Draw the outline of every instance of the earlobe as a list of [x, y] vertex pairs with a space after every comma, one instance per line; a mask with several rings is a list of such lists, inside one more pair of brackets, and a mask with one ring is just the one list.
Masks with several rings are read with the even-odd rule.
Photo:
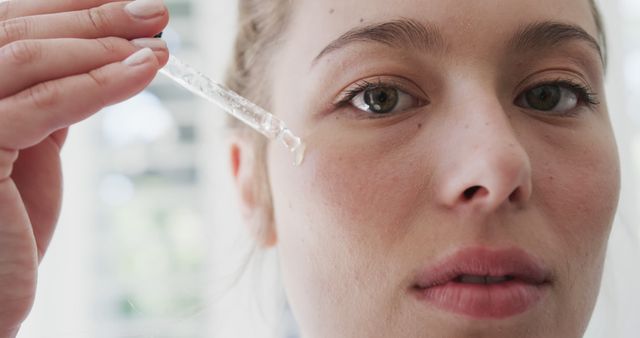
[[247, 160], [241, 157], [248, 157], [243, 152], [242, 147], [237, 143], [232, 143], [230, 152], [231, 158], [232, 172], [236, 187], [240, 195], [240, 199], [243, 217], [246, 217], [246, 213], [252, 211], [256, 206], [255, 196], [252, 188], [253, 184], [251, 176], [246, 173], [247, 170], [251, 169], [254, 165]]
[[240, 139], [236, 139], [231, 142], [230, 149], [230, 160], [232, 173], [236, 187], [239, 193], [241, 213], [244, 221], [250, 233], [261, 247], [271, 247], [275, 245], [277, 241], [277, 237], [274, 224], [270, 194], [270, 190], [264, 170], [263, 164], [259, 163], [259, 159], [255, 152], [255, 146], [246, 140]]
[[237, 143], [232, 143], [230, 149], [231, 147], [230, 154], [230, 161], [232, 168], [232, 174], [235, 179], [237, 179], [239, 174], [240, 164], [240, 149]]

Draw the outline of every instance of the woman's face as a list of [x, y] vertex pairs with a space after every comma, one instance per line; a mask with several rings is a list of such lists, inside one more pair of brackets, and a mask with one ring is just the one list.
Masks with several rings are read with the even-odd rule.
[[619, 191], [618, 157], [605, 102], [602, 62], [593, 38], [599, 36], [588, 0], [495, 0], [489, 1], [443, 0], [300, 0], [295, 3], [290, 23], [270, 67], [272, 107], [309, 145], [305, 160], [300, 167], [291, 166], [292, 158], [278, 143], [268, 146], [267, 165], [272, 192], [277, 244], [287, 296], [305, 337], [579, 337], [584, 332], [598, 292], [604, 255]]

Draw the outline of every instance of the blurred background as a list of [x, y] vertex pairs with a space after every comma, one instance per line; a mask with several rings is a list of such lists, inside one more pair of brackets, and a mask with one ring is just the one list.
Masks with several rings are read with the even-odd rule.
[[[42, 265], [36, 302], [19, 338], [87, 338], [152, 337], [156, 338], [253, 337], [297, 337], [295, 327], [284, 304], [263, 295], [281, 294], [273, 252], [251, 257], [252, 243], [247, 239], [239, 216], [225, 148], [224, 114], [159, 75], [147, 90], [131, 100], [104, 110], [95, 117], [73, 128], [64, 151], [65, 193], [62, 216], [49, 252]], [[620, 145], [623, 164], [623, 188], [620, 212], [613, 231], [601, 295], [587, 337], [638, 337], [640, 322], [633, 313], [640, 304], [639, 224], [640, 202], [637, 192], [640, 187], [640, 39], [640, 0], [607, 0], [600, 3], [607, 25], [610, 48], [608, 82], [608, 99]], [[229, 58], [235, 32], [236, 4], [234, 0], [165, 0], [171, 12], [171, 23], [164, 36], [173, 53], [220, 81]], [[245, 262], [249, 262], [246, 274], [240, 274]]]

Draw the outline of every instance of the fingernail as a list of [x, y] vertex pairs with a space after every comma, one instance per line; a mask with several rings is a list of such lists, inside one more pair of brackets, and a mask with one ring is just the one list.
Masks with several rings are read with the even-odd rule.
[[155, 56], [150, 48], [144, 48], [134, 53], [124, 60], [123, 63], [124, 64], [128, 66], [135, 66], [143, 64], [151, 60], [155, 59]]
[[126, 5], [125, 9], [129, 14], [135, 18], [140, 19], [147, 19], [155, 17], [161, 15], [165, 12], [165, 8], [164, 4], [162, 0], [134, 0]]
[[131, 43], [136, 46], [142, 48], [149, 48], [155, 51], [163, 51], [167, 50], [167, 46], [166, 42], [160, 39], [154, 38], [139, 38], [141, 39], [137, 39], [131, 40]]

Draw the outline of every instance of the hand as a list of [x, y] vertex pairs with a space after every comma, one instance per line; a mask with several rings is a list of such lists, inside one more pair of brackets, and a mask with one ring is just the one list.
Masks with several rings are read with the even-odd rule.
[[53, 233], [61, 205], [61, 174], [59, 154], [69, 126], [90, 116], [104, 107], [129, 98], [145, 88], [168, 58], [166, 47], [161, 40], [148, 38], [161, 31], [168, 22], [168, 12], [160, 0], [114, 1], [104, 0], [12, 0], [0, 4], [0, 338], [14, 337], [33, 304], [38, 266], [45, 253]]

